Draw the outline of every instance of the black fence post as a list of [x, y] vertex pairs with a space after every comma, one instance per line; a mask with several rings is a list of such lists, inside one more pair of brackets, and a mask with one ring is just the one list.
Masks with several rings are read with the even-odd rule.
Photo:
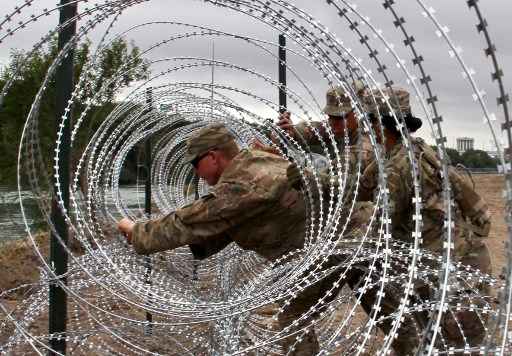
[[278, 71], [279, 85], [280, 83], [279, 90], [279, 104], [280, 108], [279, 110], [281, 114], [287, 110], [287, 105], [286, 84], [287, 86], [286, 77], [286, 39], [284, 35], [280, 33], [279, 38], [279, 48], [278, 52], [279, 60]]
[[[197, 259], [194, 259], [193, 261], [192, 274], [192, 280], [194, 281], [198, 281], [198, 263]], [[193, 179], [195, 190], [195, 200], [197, 200], [200, 198], [199, 191], [199, 178], [196, 174]]]
[[[63, 212], [59, 206], [58, 200], [62, 199], [65, 209], [69, 210], [70, 153], [70, 142], [72, 119], [71, 111], [69, 112], [62, 131], [60, 150], [58, 154], [58, 161], [59, 169], [58, 173], [62, 197], [57, 196], [57, 190], [55, 186], [52, 204], [51, 220], [56, 232], [52, 232], [50, 242], [50, 263], [56, 275], [60, 276], [60, 282], [66, 284], [67, 280], [65, 276], [68, 270], [68, 256], [63, 244], [68, 244], [68, 229]], [[66, 291], [55, 281], [49, 285], [49, 335], [58, 334], [56, 338], [50, 338], [49, 343], [51, 349], [48, 355], [66, 354], [67, 299]], [[67, 107], [73, 90], [74, 58], [74, 51], [72, 48], [56, 70], [56, 128], [59, 129], [59, 125]], [[61, 0], [61, 5], [59, 22], [60, 26], [75, 17], [77, 13], [77, 3], [71, 0]], [[62, 50], [69, 42], [76, 33], [76, 21], [73, 21], [59, 31], [58, 40], [58, 49]], [[59, 236], [62, 242], [59, 241]]]
[[[151, 166], [152, 162], [151, 151], [151, 137], [147, 135], [145, 142], [144, 148], [145, 152], [145, 169], [146, 173], [145, 186], [145, 213], [148, 219], [150, 219], [152, 210], [151, 173]], [[152, 260], [150, 256], [146, 256], [145, 259], [146, 272], [145, 275], [145, 283], [149, 289], [151, 286]], [[146, 89], [146, 104], [148, 108], [146, 113], [150, 114], [152, 111], [153, 100], [152, 91], [152, 87]], [[152, 315], [150, 312], [146, 312], [146, 321], [148, 322], [147, 327], [145, 330], [146, 335], [152, 335]], [[151, 296], [150, 292], [149, 294], [150, 298]]]

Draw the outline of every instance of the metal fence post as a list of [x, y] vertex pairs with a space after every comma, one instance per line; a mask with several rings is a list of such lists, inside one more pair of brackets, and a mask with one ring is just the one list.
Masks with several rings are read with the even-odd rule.
[[279, 85], [280, 83], [279, 90], [279, 104], [280, 108], [279, 110], [281, 114], [287, 110], [287, 105], [286, 84], [287, 86], [286, 77], [286, 39], [284, 35], [280, 33], [279, 38], [279, 48], [278, 52], [279, 60], [278, 71]]
[[[149, 135], [145, 141], [144, 149], [145, 153], [145, 169], [146, 173], [145, 186], [145, 213], [148, 219], [150, 219], [152, 210], [151, 183], [151, 166], [152, 162], [151, 151], [151, 139]], [[149, 289], [151, 285], [152, 261], [151, 256], [146, 256], [145, 259], [146, 272], [145, 275], [145, 283]], [[153, 101], [152, 92], [152, 87], [146, 89], [146, 104], [148, 108], [147, 111], [148, 115], [152, 110]], [[150, 312], [146, 312], [146, 321], [148, 322], [147, 327], [145, 330], [146, 335], [152, 335], [152, 315]]]
[[[50, 338], [49, 343], [51, 350], [48, 355], [66, 354], [67, 299], [67, 295], [63, 288], [56, 283], [51, 283], [49, 287], [49, 334], [58, 334], [58, 338]], [[56, 275], [61, 276], [66, 275], [68, 268], [68, 256], [64, 247], [58, 239], [59, 236], [63, 244], [68, 244], [68, 229], [65, 219], [58, 202], [57, 188], [55, 186], [52, 205], [51, 219], [56, 231], [52, 232], [50, 242], [50, 263]], [[61, 118], [64, 115], [73, 90], [74, 60], [74, 53], [72, 49], [61, 63], [56, 72], [56, 128], [60, 124]], [[62, 195], [61, 198], [65, 208], [69, 209], [70, 154], [69, 150], [72, 119], [71, 111], [69, 112], [62, 133], [60, 149], [58, 156], [59, 171], [58, 172]], [[61, 5], [59, 22], [60, 26], [77, 15], [77, 4], [71, 0], [61, 0]], [[58, 42], [58, 49], [62, 50], [76, 33], [76, 20], [59, 31]], [[66, 277], [61, 277], [60, 282], [67, 284]]]

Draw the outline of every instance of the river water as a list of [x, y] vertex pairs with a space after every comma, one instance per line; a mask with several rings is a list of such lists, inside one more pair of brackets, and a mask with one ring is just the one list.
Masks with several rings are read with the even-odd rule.
[[[5, 241], [27, 237], [26, 229], [19, 202], [19, 195], [16, 188], [7, 186], [0, 186], [0, 244]], [[31, 192], [26, 191], [22, 191], [21, 196], [25, 209], [25, 214], [27, 222], [32, 232], [42, 229], [49, 230], [39, 209], [38, 205]], [[143, 209], [144, 199], [144, 192], [143, 187], [131, 186], [124, 186], [120, 188], [120, 192], [122, 199], [129, 209]]]

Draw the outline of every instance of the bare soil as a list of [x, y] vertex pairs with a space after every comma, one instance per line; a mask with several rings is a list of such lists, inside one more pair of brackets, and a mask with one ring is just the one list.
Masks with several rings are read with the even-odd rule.
[[492, 226], [490, 235], [486, 242], [491, 254], [493, 269], [493, 274], [497, 277], [501, 275], [502, 269], [505, 265], [507, 259], [506, 254], [507, 229], [507, 225], [505, 221], [505, 201], [503, 195], [505, 181], [503, 175], [493, 174], [481, 174], [479, 175], [473, 175], [477, 192], [486, 200], [492, 219]]
[[[16, 240], [6, 242], [0, 245], [0, 293], [23, 285], [36, 282], [39, 278], [39, 271], [38, 266], [42, 265], [40, 258], [37, 254], [33, 245], [27, 237], [26, 239]], [[34, 240], [43, 256], [47, 257], [49, 253], [49, 234], [42, 233], [35, 236]], [[14, 293], [10, 293], [9, 297], [14, 298], [26, 292], [26, 288], [22, 288]]]

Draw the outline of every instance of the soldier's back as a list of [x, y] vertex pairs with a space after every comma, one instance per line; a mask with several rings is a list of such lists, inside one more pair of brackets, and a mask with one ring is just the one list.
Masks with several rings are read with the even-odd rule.
[[[233, 160], [230, 166], [226, 169], [213, 193], [226, 210], [231, 206], [239, 211], [239, 223], [233, 221], [233, 227], [228, 233], [232, 239], [241, 247], [248, 250], [252, 250], [264, 257], [271, 260], [278, 258], [289, 251], [303, 247], [304, 241], [306, 214], [305, 204], [302, 194], [289, 186], [286, 171], [290, 163], [277, 155], [257, 150], [243, 150]], [[233, 192], [238, 193], [234, 197]]]

